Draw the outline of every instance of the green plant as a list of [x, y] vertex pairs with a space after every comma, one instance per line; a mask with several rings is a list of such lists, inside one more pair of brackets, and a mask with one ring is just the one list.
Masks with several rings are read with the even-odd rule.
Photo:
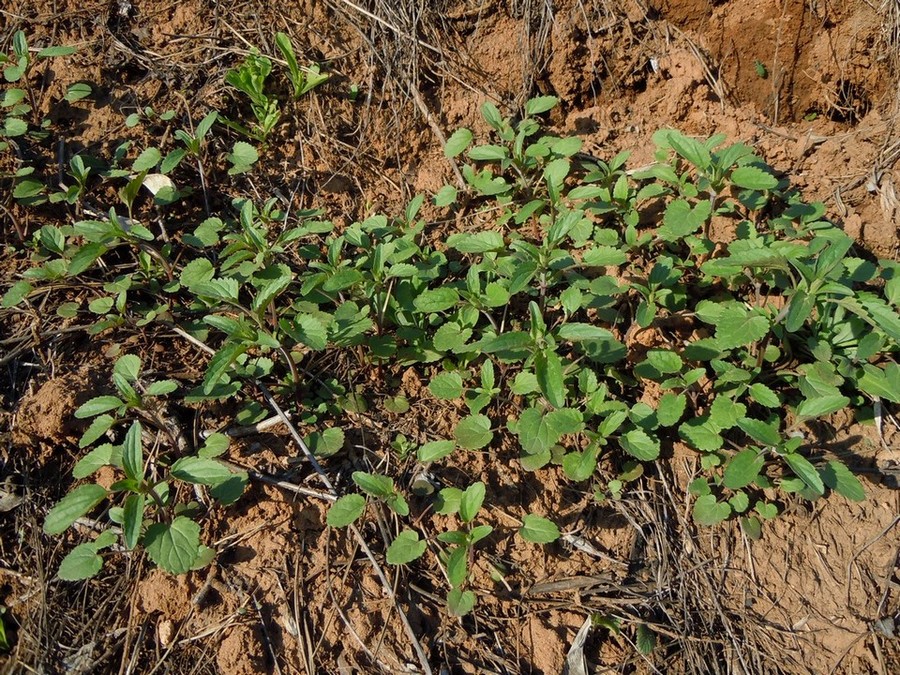
[[[429, 395], [456, 412], [454, 427], [420, 445], [393, 432], [384, 448], [405, 467], [415, 459], [436, 474], [479, 451], [488, 459], [512, 446], [524, 471], [559, 466], [564, 477], [602, 499], [619, 499], [678, 442], [697, 450], [699, 474], [686, 494], [695, 522], [706, 526], [734, 518], [754, 538], [789, 499], [818, 499], [831, 490], [851, 500], [864, 499], [863, 486], [839, 457], [822, 456], [804, 436], [804, 424], [840, 409], [899, 402], [900, 266], [857, 256], [849, 239], [747, 146], [717, 137], [700, 141], [670, 129], [656, 133], [657, 163], [630, 173], [625, 153], [606, 161], [581, 153], [580, 140], [544, 134], [538, 118], [558, 103], [552, 96], [527, 101], [522, 118], [504, 119], [493, 104], [481, 109], [494, 135], [479, 145], [468, 129], [451, 135], [445, 154], [469, 159], [462, 169], [468, 194], [446, 185], [434, 195], [434, 205], [453, 213], [474, 212], [481, 225], [454, 232], [437, 244], [427, 236], [420, 195], [396, 216], [377, 214], [337, 229], [317, 211], [286, 213], [274, 198], [259, 204], [244, 198], [162, 245], [135, 217], [134, 201], [144, 173], [164, 161], [159, 150], [142, 152], [121, 195], [130, 215], [41, 228], [32, 242], [36, 266], [6, 291], [3, 306], [30, 302], [36, 286], [72, 276], [92, 281], [94, 331], [160, 321], [210, 345], [214, 353], [201, 380], [181, 397], [183, 404], [240, 398], [246, 386], [265, 380], [295, 404], [297, 418], [317, 428], [306, 436], [316, 457], [327, 458], [343, 450], [342, 420], [379, 404], [392, 413], [405, 411], [410, 401], [390, 391], [379, 400], [326, 372], [308, 378], [309, 362], [328, 350], [350, 354], [351, 369], [414, 367], [424, 373]], [[431, 549], [447, 577], [449, 610], [463, 615], [476, 601], [469, 583], [477, 546], [488, 546], [492, 496], [483, 482], [407, 495], [406, 478], [354, 470], [350, 493], [340, 496], [327, 514], [328, 525], [344, 528], [367, 516], [399, 522], [398, 534], [386, 545], [389, 564], [409, 564]], [[183, 516], [170, 501], [160, 506], [153, 496], [159, 479], [174, 484], [199, 476], [174, 470], [206, 457], [178, 449], [155, 462], [161, 477], [138, 476], [132, 429], [130, 469], [111, 448], [109, 463], [127, 472], [122, 496], [144, 495], [152, 528]], [[120, 372], [118, 395], [97, 409], [89, 441], [120, 432], [119, 421], [148, 426], [146, 393]], [[562, 537], [553, 512], [522, 514], [518, 535], [526, 543], [546, 545]], [[85, 513], [109, 495], [89, 485], [76, 488], [80, 513]], [[106, 535], [78, 553], [91, 570], [111, 540]], [[137, 263], [111, 280], [103, 265], [113, 253]], [[436, 532], [425, 513], [460, 519], [456, 529]], [[239, 413], [250, 420], [262, 414], [249, 403]], [[190, 154], [200, 134], [180, 139]], [[68, 522], [54, 512], [51, 532]], [[234, 167], [248, 164], [236, 145]], [[727, 241], [717, 240], [716, 228], [729, 229]]]
[[[128, 551], [142, 545], [156, 565], [175, 575], [206, 565], [214, 558], [214, 551], [200, 543], [200, 526], [194, 521], [204, 510], [196, 501], [180, 502], [178, 484], [184, 483], [207, 487], [210, 497], [222, 504], [231, 504], [241, 495], [247, 480], [247, 473], [235, 472], [214, 458], [227, 450], [228, 438], [221, 434], [210, 435], [203, 447], [192, 453], [166, 416], [162, 399], [179, 389], [174, 380], [147, 381], [141, 375], [141, 362], [135, 355], [124, 355], [117, 360], [112, 377], [118, 395], [95, 396], [77, 409], [75, 417], [93, 420], [79, 441], [80, 448], [91, 446], [133, 420], [119, 443], [105, 442], [93, 448], [73, 468], [75, 479], [89, 478], [103, 467], [111, 467], [122, 475], [108, 488], [98, 483], [85, 483], [74, 489], [50, 510], [44, 522], [44, 533], [60, 534], [104, 501], [113, 501], [104, 513], [113, 526], [105, 529], [92, 541], [75, 547], [62, 562], [57, 576], [67, 581], [91, 577], [101, 570], [103, 560], [99, 552], [114, 546], [118, 540]], [[158, 447], [145, 448], [143, 436], [146, 423], [156, 429], [167, 441], [168, 451], [160, 452]]]
[[329, 76], [320, 72], [319, 66], [315, 64], [305, 69], [299, 66], [289, 37], [284, 32], [277, 32], [275, 38], [276, 46], [282, 54], [287, 64], [289, 77], [293, 88], [293, 98], [297, 100], [328, 80]]
[[265, 92], [266, 81], [272, 70], [272, 63], [270, 59], [262, 55], [256, 50], [251, 50], [240, 67], [228, 71], [225, 76], [225, 82], [247, 96], [255, 121], [249, 128], [224, 117], [219, 118], [225, 125], [243, 134], [260, 142], [264, 142], [277, 124], [281, 116], [281, 111], [277, 99]]

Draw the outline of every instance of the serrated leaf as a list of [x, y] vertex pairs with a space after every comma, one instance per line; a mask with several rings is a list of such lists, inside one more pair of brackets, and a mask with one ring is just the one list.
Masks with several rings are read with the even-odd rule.
[[386, 558], [388, 563], [394, 565], [400, 565], [407, 564], [417, 559], [423, 555], [427, 547], [427, 542], [419, 539], [418, 533], [412, 530], [405, 530], [400, 532], [388, 548]]
[[152, 170], [162, 159], [160, 151], [157, 148], [151, 147], [144, 150], [133, 163], [132, 170], [137, 173]]
[[782, 439], [781, 434], [777, 425], [768, 423], [757, 419], [746, 417], [738, 420], [737, 426], [749, 436], [758, 442], [766, 446], [771, 447], [778, 446]]
[[534, 514], [529, 514], [523, 517], [523, 523], [519, 530], [520, 536], [527, 541], [542, 544], [550, 543], [557, 540], [560, 536], [560, 532], [558, 527], [555, 523], [548, 519]]
[[417, 457], [420, 462], [425, 463], [436, 461], [445, 458], [454, 452], [456, 445], [455, 441], [445, 440], [427, 442], [419, 448], [417, 452]]
[[328, 342], [327, 328], [319, 319], [312, 315], [306, 314], [297, 314], [290, 326], [289, 335], [298, 342], [316, 351], [324, 350], [327, 346]]
[[652, 653], [656, 646], [656, 634], [645, 624], [642, 623], [637, 625], [636, 636], [636, 646], [639, 653], [646, 656]]
[[820, 474], [823, 482], [826, 485], [832, 490], [850, 500], [859, 502], [864, 501], [866, 497], [864, 488], [858, 478], [841, 462], [833, 460], [820, 470]]
[[769, 321], [768, 317], [736, 307], [727, 307], [721, 312], [716, 328], [716, 338], [717, 346], [722, 349], [730, 349], [752, 344], [762, 339], [769, 331]]
[[778, 185], [778, 179], [763, 169], [754, 166], [747, 165], [736, 168], [731, 174], [730, 178], [733, 183], [739, 187], [752, 190], [762, 191], [775, 189]]
[[785, 461], [796, 476], [800, 478], [809, 488], [819, 495], [824, 494], [824, 484], [822, 478], [811, 463], [806, 458], [799, 454], [795, 453], [788, 453], [782, 456]]
[[366, 504], [366, 500], [362, 495], [354, 493], [346, 495], [338, 499], [330, 508], [327, 515], [326, 520], [327, 526], [339, 528], [346, 527], [354, 522], [363, 514]]
[[163, 396], [173, 392], [178, 389], [178, 383], [173, 380], [161, 380], [149, 384], [145, 389], [145, 395], [150, 396]]
[[596, 443], [592, 443], [583, 452], [571, 452], [566, 454], [563, 458], [562, 464], [564, 472], [569, 479], [577, 482], [588, 480], [593, 474], [597, 466], [597, 458], [599, 451], [599, 447]]
[[649, 435], [642, 429], [633, 429], [620, 437], [619, 441], [624, 450], [637, 459], [643, 461], [652, 461], [658, 459], [660, 452], [660, 443], [658, 439]]
[[14, 307], [23, 301], [33, 289], [32, 284], [26, 281], [18, 281], [9, 288], [0, 301], [0, 307], [5, 308]]
[[445, 323], [435, 333], [433, 337], [433, 343], [435, 350], [442, 352], [452, 351], [455, 352], [463, 347], [467, 341], [471, 338], [473, 331], [468, 328], [463, 329], [457, 323]]
[[200, 536], [200, 526], [185, 516], [178, 516], [170, 523], [157, 523], [149, 527], [144, 537], [144, 545], [151, 560], [164, 570], [174, 574], [183, 574], [190, 570], [199, 556]]
[[198, 284], [211, 282], [215, 275], [215, 268], [208, 259], [200, 257], [190, 261], [184, 267], [180, 275], [181, 284], [186, 287], [190, 288]]
[[566, 407], [566, 389], [564, 383], [562, 361], [556, 352], [550, 349], [542, 349], [535, 354], [535, 372], [540, 390], [545, 397], [556, 409]]
[[112, 463], [113, 453], [113, 446], [108, 443], [96, 448], [88, 453], [73, 467], [72, 474], [74, 478], [79, 479], [84, 478], [94, 473], [102, 467]]
[[238, 141], [234, 145], [231, 153], [227, 154], [227, 159], [233, 166], [228, 172], [232, 175], [245, 172], [254, 164], [258, 161], [259, 157], [258, 152], [254, 146], [242, 141]]
[[876, 396], [895, 403], [900, 403], [900, 365], [893, 363], [889, 363], [883, 369], [865, 363], [862, 374], [857, 379], [857, 387], [870, 396]]
[[824, 416], [846, 408], [850, 405], [850, 398], [839, 394], [831, 394], [829, 395], [824, 395], [802, 401], [797, 407], [796, 412], [798, 417], [804, 419], [810, 419]]
[[103, 559], [98, 555], [96, 546], [92, 542], [76, 546], [61, 562], [57, 575], [63, 581], [78, 581], [93, 577], [102, 569]]
[[726, 430], [735, 426], [739, 420], [745, 416], [747, 411], [746, 406], [737, 402], [725, 395], [719, 395], [715, 399], [710, 407], [709, 414], [709, 423], [721, 430]]
[[114, 396], [100, 396], [89, 400], [83, 404], [75, 411], [74, 416], [79, 419], [89, 418], [109, 411], [117, 408], [124, 404], [121, 400]]
[[755, 481], [764, 463], [764, 457], [754, 449], [748, 449], [740, 452], [731, 458], [726, 467], [723, 478], [723, 483], [727, 488], [736, 490], [747, 486]]
[[412, 303], [420, 313], [432, 313], [445, 311], [455, 306], [459, 302], [459, 297], [458, 293], [455, 289], [447, 287], [436, 288], [438, 289], [427, 290], [419, 294]]
[[463, 385], [462, 377], [457, 372], [442, 372], [435, 377], [428, 386], [429, 391], [437, 398], [443, 400], [453, 400], [462, 397]]
[[709, 494], [697, 498], [692, 509], [692, 515], [694, 520], [697, 524], [709, 526], [718, 524], [724, 521], [731, 515], [732, 509], [730, 505], [726, 502], [717, 502], [715, 495]]
[[660, 398], [657, 409], [657, 419], [660, 426], [665, 427], [673, 426], [679, 421], [685, 412], [687, 399], [684, 394], [677, 394], [670, 392], [665, 394]]
[[772, 389], [765, 385], [760, 383], [755, 383], [750, 386], [749, 391], [752, 400], [760, 405], [769, 408], [776, 408], [780, 407], [781, 403], [777, 395]]
[[221, 347], [210, 360], [203, 383], [202, 388], [203, 393], [210, 394], [213, 390], [220, 382], [237, 358], [246, 351], [247, 345], [235, 342], [230, 342]]
[[[115, 423], [115, 419], [111, 415], [102, 414], [95, 418], [79, 440], [79, 448], [87, 447], [102, 437]], [[85, 476], [76, 476], [76, 478], [81, 477]]]
[[473, 254], [484, 253], [503, 249], [505, 245], [503, 235], [496, 231], [489, 230], [474, 233], [468, 232], [456, 233], [449, 236], [446, 243], [450, 247], [462, 253]]
[[107, 497], [108, 493], [104, 487], [96, 484], [86, 484], [76, 488], [60, 500], [50, 511], [46, 516], [43, 528], [44, 533], [50, 535], [60, 534], [75, 522], [78, 518], [82, 517]]
[[476, 450], [487, 446], [493, 438], [493, 433], [490, 420], [485, 415], [477, 414], [462, 418], [454, 430], [454, 437], [461, 448], [472, 450]]
[[129, 382], [133, 383], [138, 379], [141, 367], [141, 359], [137, 356], [132, 354], [128, 354], [122, 356], [116, 361], [113, 372], [122, 375]]
[[707, 452], [711, 452], [720, 449], [725, 441], [720, 434], [718, 427], [710, 424], [707, 417], [690, 419], [682, 423], [679, 427], [679, 435], [695, 449]]
[[565, 324], [558, 329], [557, 336], [562, 340], [566, 340], [574, 342], [587, 341], [600, 341], [613, 340], [614, 336], [609, 330], [588, 324], [582, 323], [572, 322]]

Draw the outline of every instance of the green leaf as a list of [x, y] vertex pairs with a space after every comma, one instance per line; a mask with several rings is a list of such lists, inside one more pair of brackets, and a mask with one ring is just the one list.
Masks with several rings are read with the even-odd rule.
[[736, 490], [747, 486], [755, 481], [764, 463], [764, 457], [754, 449], [746, 449], [731, 458], [724, 472], [723, 483], [727, 488]]
[[766, 171], [755, 166], [745, 165], [737, 168], [732, 172], [730, 178], [733, 183], [739, 187], [752, 190], [762, 191], [775, 189], [778, 185], [779, 181], [776, 177]]
[[130, 494], [126, 499], [124, 505], [124, 520], [123, 527], [125, 547], [132, 551], [137, 544], [141, 533], [145, 503], [145, 497], [141, 494]]
[[737, 421], [737, 426], [756, 441], [768, 447], [773, 447], [780, 444], [782, 437], [777, 423], [770, 424], [754, 418], [745, 417]]
[[194, 484], [199, 484], [209, 486], [216, 486], [231, 478], [235, 474], [227, 467], [214, 459], [188, 456], [179, 459], [171, 466], [170, 474], [177, 479]]
[[14, 307], [23, 301], [33, 289], [32, 284], [26, 281], [18, 281], [12, 285], [4, 295], [0, 301], [0, 307], [5, 308]]
[[98, 555], [96, 545], [91, 541], [75, 547], [63, 560], [57, 573], [58, 578], [65, 581], [78, 581], [93, 577], [102, 569], [103, 559]]
[[446, 565], [448, 581], [453, 588], [460, 587], [465, 581], [468, 574], [467, 562], [468, 556], [468, 548], [464, 545], [465, 535], [463, 533], [463, 544], [457, 546], [449, 556]]
[[75, 47], [58, 45], [60, 46], [52, 46], [39, 50], [36, 55], [39, 58], [43, 58], [67, 56], [73, 54], [77, 51]]
[[714, 426], [721, 430], [729, 429], [735, 426], [739, 420], [745, 416], [747, 411], [746, 406], [741, 403], [736, 402], [727, 396], [719, 394], [715, 399], [710, 407], [709, 414], [709, 422]]
[[382, 498], [386, 498], [394, 494], [394, 482], [390, 477], [378, 474], [357, 471], [352, 474], [352, 479], [363, 491], [372, 496]]
[[557, 334], [559, 339], [575, 342], [586, 341], [604, 341], [613, 340], [614, 336], [609, 330], [589, 324], [573, 322], [565, 324], [558, 329]]
[[641, 623], [637, 625], [636, 636], [636, 646], [639, 653], [646, 656], [652, 653], [656, 646], [656, 634], [645, 624]]
[[79, 479], [84, 478], [94, 473], [102, 467], [107, 465], [112, 464], [113, 452], [113, 447], [109, 442], [96, 448], [88, 453], [73, 467], [72, 474], [74, 478]]
[[850, 405], [850, 398], [839, 394], [832, 394], [830, 395], [824, 395], [802, 401], [797, 407], [796, 412], [799, 418], [806, 419], [821, 417], [846, 408]]
[[247, 345], [236, 342], [229, 342], [219, 349], [209, 362], [202, 386], [203, 393], [210, 394], [216, 385], [218, 385], [229, 369], [237, 358], [246, 351]]
[[192, 568], [199, 555], [200, 539], [200, 526], [190, 519], [184, 516], [178, 516], [170, 523], [157, 523], [149, 527], [144, 537], [144, 545], [151, 560], [164, 570], [174, 574], [184, 574]]
[[717, 502], [715, 495], [709, 494], [697, 498], [694, 504], [692, 511], [693, 519], [697, 524], [709, 526], [718, 524], [724, 521], [731, 515], [732, 509], [730, 505], [726, 502]]
[[489, 418], [481, 414], [467, 416], [459, 422], [454, 430], [454, 437], [461, 448], [472, 450], [476, 450], [487, 446], [493, 438], [493, 433]]
[[246, 172], [258, 161], [259, 157], [258, 152], [255, 147], [245, 142], [239, 141], [234, 144], [231, 154], [230, 152], [226, 158], [233, 166], [228, 171], [228, 175], [234, 175]]
[[317, 317], [307, 314], [299, 314], [294, 317], [293, 322], [289, 323], [283, 320], [281, 325], [292, 338], [298, 342], [316, 351], [324, 350], [327, 346], [328, 342], [327, 328]]
[[755, 312], [749, 312], [741, 307], [731, 306], [725, 308], [721, 313], [716, 328], [716, 338], [717, 346], [722, 349], [730, 349], [755, 343], [764, 337], [769, 331], [769, 318]]
[[504, 146], [485, 144], [487, 145], [479, 145], [472, 148], [468, 152], [468, 156], [471, 160], [478, 161], [498, 161], [506, 159], [510, 153]]
[[657, 409], [657, 419], [660, 426], [665, 427], [674, 426], [682, 417], [685, 412], [687, 399], [685, 394], [676, 394], [669, 391], [660, 398]]
[[75, 522], [78, 518], [82, 517], [107, 497], [108, 493], [104, 487], [96, 484], [87, 484], [75, 488], [55, 505], [46, 516], [43, 529], [44, 533], [50, 535], [60, 534]]
[[162, 396], [173, 392], [178, 389], [179, 386], [177, 382], [173, 380], [162, 380], [149, 384], [146, 388], [144, 392], [146, 396]]
[[862, 373], [857, 379], [857, 387], [870, 396], [877, 397], [896, 403], [900, 403], [900, 365], [893, 363], [889, 363], [882, 369], [869, 364], [864, 364]]
[[313, 432], [305, 439], [309, 448], [316, 457], [329, 457], [336, 454], [343, 449], [345, 441], [345, 435], [343, 430], [339, 427], [331, 427], [321, 431]]
[[560, 531], [556, 524], [549, 519], [533, 514], [529, 514], [523, 517], [523, 523], [519, 531], [520, 536], [527, 541], [542, 544], [550, 543], [557, 540], [560, 536]]
[[685, 237], [694, 233], [710, 218], [711, 210], [709, 202], [704, 200], [692, 207], [689, 202], [684, 199], [676, 199], [667, 206], [663, 219], [663, 226], [658, 229], [657, 236], [664, 241], [673, 242], [679, 241]]
[[820, 470], [820, 475], [824, 484], [834, 491], [850, 500], [859, 502], [864, 501], [866, 496], [863, 486], [859, 480], [844, 464], [837, 460], [833, 460]]
[[[84, 448], [101, 438], [115, 423], [115, 419], [111, 415], [102, 414], [94, 419], [79, 441], [79, 448]], [[79, 478], [84, 476], [75, 476]]]
[[143, 479], [143, 455], [141, 434], [142, 428], [139, 421], [134, 421], [126, 434], [123, 445], [123, 466], [126, 476], [132, 480], [139, 481]]
[[417, 310], [423, 313], [431, 313], [445, 311], [455, 306], [459, 300], [458, 292], [454, 289], [446, 286], [439, 288], [425, 291], [419, 294], [415, 299], [413, 303]]
[[824, 494], [824, 484], [822, 478], [811, 463], [801, 455], [793, 452], [782, 455], [785, 461], [796, 476], [800, 478], [809, 488], [819, 495]]
[[473, 135], [471, 131], [465, 128], [459, 128], [447, 140], [444, 150], [444, 155], [448, 158], [455, 157], [467, 149], [473, 139]]
[[124, 404], [121, 400], [114, 396], [101, 396], [89, 400], [78, 408], [73, 415], [77, 418], [82, 419], [92, 417], [117, 408]]
[[542, 393], [555, 408], [563, 408], [566, 404], [566, 396], [567, 392], [564, 384], [562, 362], [556, 352], [548, 348], [538, 351], [535, 355], [535, 371], [538, 383]]
[[434, 333], [433, 340], [434, 349], [440, 352], [444, 352], [451, 351], [456, 352], [462, 349], [474, 332], [469, 328], [463, 329], [459, 324], [453, 323], [445, 323]]
[[453, 616], [460, 617], [464, 616], [471, 612], [476, 602], [476, 595], [470, 590], [463, 590], [459, 588], [454, 588], [448, 593], [447, 597], [448, 609]]
[[[81, 81], [80, 83], [74, 83], [68, 86], [64, 99], [68, 102], [71, 103], [84, 99], [92, 94], [92, 89], [90, 85]], [[141, 169], [135, 169], [139, 171]]]
[[588, 480], [593, 474], [596, 469], [599, 450], [599, 446], [595, 443], [591, 443], [583, 452], [570, 452], [563, 457], [562, 465], [564, 472], [569, 479], [577, 482]]
[[769, 408], [778, 408], [781, 404], [780, 400], [777, 395], [772, 389], [765, 385], [760, 383], [755, 383], [750, 386], [749, 391], [752, 400], [760, 405]]
[[679, 427], [679, 435], [695, 449], [707, 452], [711, 452], [720, 449], [725, 441], [719, 433], [720, 429], [709, 422], [708, 418], [704, 416], [701, 418], [692, 418], [682, 423]]
[[89, 243], [79, 248], [77, 252], [71, 257], [66, 273], [68, 277], [76, 276], [84, 272], [100, 257], [108, 250], [102, 243]]
[[477, 233], [465, 232], [452, 234], [448, 237], [446, 242], [448, 246], [462, 253], [475, 254], [497, 251], [503, 249], [505, 245], [503, 235], [495, 231], [482, 231]]
[[448, 206], [456, 200], [458, 192], [454, 186], [450, 185], [444, 185], [434, 196], [434, 205], [440, 207]]
[[483, 503], [486, 492], [485, 484], [479, 481], [471, 485], [463, 492], [460, 503], [459, 514], [462, 521], [466, 523], [470, 522], [475, 518]]
[[206, 440], [205, 444], [197, 451], [200, 458], [210, 458], [218, 456], [226, 452], [230, 444], [230, 440], [227, 435], [220, 433], [212, 433]]
[[433, 379], [429, 385], [428, 388], [432, 395], [441, 400], [453, 400], [462, 397], [463, 385], [462, 377], [457, 372], [442, 372]]
[[440, 440], [426, 443], [419, 448], [417, 452], [417, 457], [420, 462], [425, 463], [436, 461], [444, 458], [453, 453], [456, 447], [456, 442], [449, 440]]
[[683, 366], [682, 358], [676, 353], [669, 350], [652, 349], [647, 352], [646, 360], [651, 366], [660, 373], [665, 374], [670, 374], [679, 373]]
[[341, 528], [349, 525], [358, 520], [365, 510], [366, 502], [365, 498], [359, 494], [355, 493], [346, 495], [338, 499], [330, 508], [327, 515], [326, 520], [327, 525], [331, 527]]
[[186, 264], [182, 270], [179, 278], [183, 286], [190, 288], [198, 284], [206, 283], [212, 281], [215, 275], [215, 268], [209, 260], [203, 257], [199, 257], [192, 260]]
[[526, 101], [525, 110], [527, 116], [534, 116], [549, 111], [559, 103], [559, 99], [554, 96], [539, 96]]
[[152, 170], [162, 159], [160, 151], [157, 148], [151, 147], [144, 150], [134, 162], [132, 166], [132, 170], [137, 173]]
[[658, 439], [650, 436], [642, 429], [633, 429], [620, 437], [619, 441], [621, 446], [630, 454], [637, 459], [644, 461], [652, 461], [658, 459], [660, 452], [660, 443]]
[[515, 432], [524, 451], [530, 455], [537, 455], [548, 451], [559, 439], [563, 434], [572, 433], [577, 433], [583, 429], [583, 420], [580, 412], [569, 408], [557, 409], [546, 414], [534, 407], [524, 410], [516, 424]]
[[418, 532], [409, 529], [401, 531], [388, 548], [386, 558], [388, 563], [392, 565], [402, 565], [407, 564], [417, 559], [423, 555], [427, 547], [427, 542], [419, 539]]
[[138, 379], [141, 368], [141, 359], [137, 356], [132, 354], [128, 354], [120, 357], [115, 364], [113, 372], [122, 376], [129, 382], [133, 383]]

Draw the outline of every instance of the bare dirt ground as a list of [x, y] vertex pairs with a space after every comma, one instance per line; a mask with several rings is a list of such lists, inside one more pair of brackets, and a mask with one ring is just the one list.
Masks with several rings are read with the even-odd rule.
[[[146, 105], [199, 119], [208, 110], [234, 106], [221, 77], [252, 44], [271, 55], [274, 30], [289, 32], [306, 61], [327, 62], [334, 78], [296, 106], [248, 190], [295, 192], [303, 206], [323, 207], [347, 222], [381, 208], [396, 208], [417, 192], [433, 192], [454, 177], [440, 141], [460, 125], [486, 132], [477, 108], [486, 99], [512, 110], [537, 93], [558, 95], [563, 103], [550, 120], [557, 132], [579, 134], [587, 151], [602, 158], [630, 149], [633, 167], [653, 161], [652, 132], [667, 125], [701, 137], [721, 132], [754, 145], [876, 257], [898, 259], [900, 160], [895, 3], [737, 0], [502, 2], [492, 0], [398, 3], [289, 0], [282, 2], [10, 0], [0, 12], [0, 44], [23, 28], [35, 43], [77, 44], [80, 51], [44, 77], [48, 112], [70, 147], [102, 155], [126, 138], [159, 143], [163, 126], [124, 127], [125, 115]], [[473, 616], [454, 620], [444, 610], [437, 570], [390, 578], [436, 673], [559, 673], [585, 617], [625, 612], [654, 625], [661, 646], [648, 657], [637, 655], [628, 632], [591, 631], [584, 651], [595, 672], [890, 673], [900, 664], [900, 592], [897, 476], [900, 434], [887, 423], [882, 432], [840, 415], [810, 431], [826, 449], [848, 455], [863, 476], [868, 499], [857, 505], [835, 496], [807, 510], [794, 504], [753, 543], [732, 525], [700, 530], [689, 522], [685, 488], [698, 469], [694, 455], [681, 451], [619, 504], [601, 505], [566, 484], [560, 472], [524, 473], [503, 446], [455, 467], [461, 475], [481, 479], [500, 497], [492, 513], [492, 564], [508, 573], [499, 581], [486, 564], [476, 570], [481, 602]], [[0, 516], [0, 601], [13, 649], [4, 655], [6, 672], [281, 673], [421, 672], [396, 611], [352, 540], [324, 525], [326, 504], [256, 481], [236, 505], [213, 515], [208, 541], [221, 551], [213, 567], [178, 578], [153, 570], [141, 556], [123, 556], [93, 581], [68, 585], [52, 575], [77, 538], [46, 538], [39, 527], [47, 510], [69, 487], [82, 425], [71, 413], [106, 382], [121, 335], [54, 331], [39, 342], [22, 343], [21, 332], [46, 330], [22, 316], [0, 322], [0, 497], [23, 498]], [[365, 449], [384, 451], [399, 431], [415, 440], [450, 424], [460, 411], [431, 398], [416, 369], [396, 370], [364, 382], [370, 400], [403, 392], [412, 405], [404, 415], [378, 409], [346, 420], [350, 466]], [[202, 376], [202, 356], [178, 337], [150, 328], [127, 344], [153, 368], [185, 381]], [[278, 430], [232, 445], [229, 460], [303, 485], [290, 438]], [[513, 542], [514, 515], [524, 503], [558, 514], [562, 530], [577, 531], [602, 554]], [[51, 95], [78, 81], [89, 81], [98, 95], [90, 104], [49, 108]], [[11, 214], [26, 232], [71, 215], [48, 209]], [[230, 410], [205, 405], [194, 411], [199, 428], [228, 427]], [[7, 247], [0, 269], [10, 281], [28, 262]], [[356, 102], [342, 94], [351, 83], [361, 86]], [[4, 219], [2, 235], [11, 246], [14, 232]]]

